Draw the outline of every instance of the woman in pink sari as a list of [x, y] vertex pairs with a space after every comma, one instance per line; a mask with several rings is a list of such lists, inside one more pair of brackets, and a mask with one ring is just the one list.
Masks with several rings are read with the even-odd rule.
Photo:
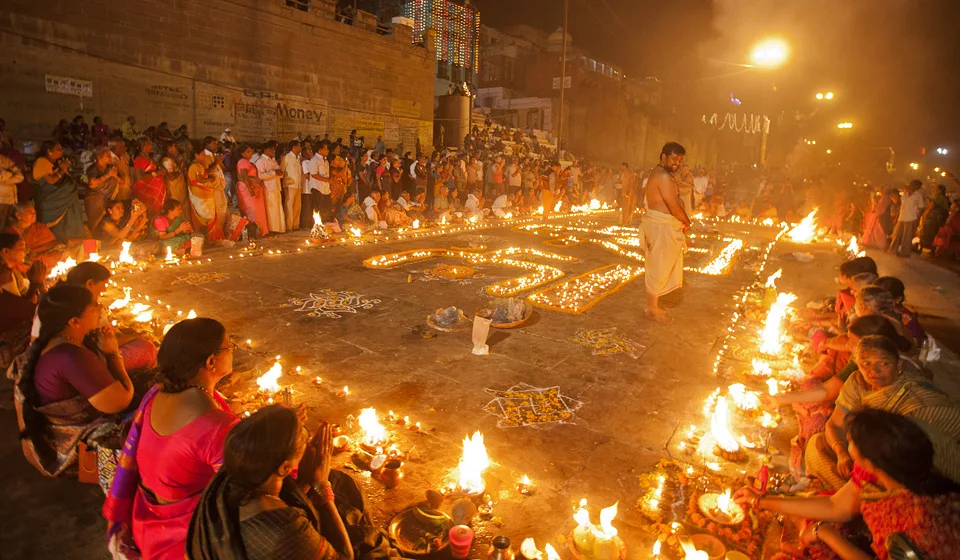
[[104, 517], [109, 521], [108, 537], [110, 552], [128, 554], [133, 548], [144, 558], [163, 560], [182, 560], [185, 555], [185, 541], [191, 517], [203, 490], [219, 469], [223, 460], [223, 445], [227, 434], [238, 419], [230, 412], [226, 399], [215, 390], [216, 383], [232, 371], [233, 346], [223, 325], [213, 319], [199, 318], [182, 321], [173, 326], [164, 339], [158, 354], [159, 372], [158, 383], [143, 399], [125, 442], [113, 482], [103, 508]]
[[253, 148], [249, 145], [245, 144], [240, 147], [240, 158], [237, 165], [238, 189], [237, 187], [239, 205], [246, 219], [257, 224], [261, 236], [268, 234], [269, 230], [267, 219], [263, 184], [259, 178], [256, 166], [250, 160], [253, 154]]
[[889, 243], [890, 225], [890, 208], [893, 201], [890, 193], [885, 191], [879, 197], [872, 205], [871, 210], [866, 214], [864, 222], [864, 230], [862, 238], [863, 245], [869, 247], [886, 249]]

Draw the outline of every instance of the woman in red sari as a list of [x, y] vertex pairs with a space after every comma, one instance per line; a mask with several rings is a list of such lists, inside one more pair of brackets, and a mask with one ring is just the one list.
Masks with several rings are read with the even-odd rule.
[[4, 232], [17, 233], [23, 239], [27, 247], [27, 255], [26, 264], [30, 265], [36, 261], [40, 261], [48, 268], [54, 267], [63, 256], [62, 246], [48, 226], [37, 221], [37, 213], [32, 201], [15, 205], [15, 214], [16, 220]]
[[217, 382], [231, 372], [234, 348], [223, 325], [213, 319], [198, 318], [185, 320], [173, 326], [164, 339], [158, 354], [158, 383], [143, 399], [125, 442], [113, 483], [103, 508], [103, 514], [109, 522], [108, 534], [111, 551], [132, 547], [139, 550], [143, 558], [162, 560], [183, 560], [185, 553], [185, 541], [191, 517], [204, 489], [223, 463], [223, 445], [229, 431], [237, 421], [224, 398], [215, 388]]
[[[855, 464], [852, 479], [833, 495], [802, 498], [761, 496], [750, 486], [736, 492], [735, 499], [740, 505], [810, 519], [801, 533], [802, 557], [784, 553], [780, 558], [796, 558], [888, 559], [887, 540], [896, 533], [905, 537], [923, 559], [944, 560], [960, 557], [960, 485], [934, 471], [934, 453], [957, 458], [957, 444], [931, 428], [890, 412], [865, 408], [851, 419], [848, 447]], [[847, 539], [852, 529], [840, 525], [860, 516], [869, 530], [870, 550], [861, 550]]]
[[259, 178], [256, 166], [250, 161], [254, 152], [252, 146], [243, 143], [240, 148], [240, 156], [237, 166], [237, 189], [239, 206], [247, 220], [258, 225], [260, 236], [268, 234], [270, 230], [268, 226], [263, 184]]
[[214, 159], [203, 151], [195, 153], [195, 160], [188, 168], [189, 188], [189, 197], [191, 202], [192, 222], [195, 231], [203, 233], [207, 242], [216, 242], [224, 239], [223, 226], [224, 216], [220, 215], [217, 205], [217, 194], [222, 191], [222, 187], [218, 184], [216, 176], [210, 171]]
[[143, 139], [140, 152], [133, 162], [135, 170], [135, 182], [133, 188], [133, 195], [145, 204], [151, 216], [161, 212], [167, 196], [166, 184], [164, 180], [164, 175], [160, 173], [158, 167], [152, 158], [153, 150], [153, 144], [151, 140]]

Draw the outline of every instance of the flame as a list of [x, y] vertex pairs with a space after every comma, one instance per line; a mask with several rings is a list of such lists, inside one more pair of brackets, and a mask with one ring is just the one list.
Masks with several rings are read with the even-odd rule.
[[478, 219], [478, 215], [474, 215], [469, 218], [469, 222], [472, 223], [477, 223]]
[[782, 267], [770, 276], [768, 278], [764, 287], [769, 288], [776, 289], [776, 280], [782, 277]]
[[363, 444], [370, 446], [375, 446], [386, 442], [387, 438], [386, 430], [379, 422], [375, 408], [366, 408], [361, 411], [358, 422], [363, 433]]
[[605, 538], [611, 539], [619, 533], [616, 528], [611, 525], [616, 516], [618, 511], [618, 502], [609, 507], [602, 509], [600, 513], [600, 530]]
[[122, 248], [121, 252], [118, 257], [118, 262], [125, 264], [136, 264], [136, 260], [131, 256], [129, 251], [131, 246], [131, 242], [125, 240], [122, 244]]
[[745, 410], [755, 410], [759, 408], [760, 404], [759, 398], [757, 393], [752, 391], [747, 391], [743, 384], [737, 383], [729, 386], [728, 389], [730, 396], [738, 407]]
[[763, 331], [761, 336], [762, 342], [760, 349], [762, 353], [770, 355], [778, 354], [782, 348], [782, 341], [781, 324], [785, 318], [789, 307], [798, 297], [790, 293], [778, 293], [776, 302], [771, 307], [771, 309], [766, 319]]
[[98, 253], [94, 252], [95, 253], [90, 253], [87, 258], [87, 262], [99, 262], [102, 258]]
[[652, 550], [652, 556], [654, 557], [659, 556], [659, 555], [661, 551], [661, 546], [662, 544], [660, 539], [658, 539], [654, 544]]
[[772, 378], [768, 378], [766, 382], [768, 388], [768, 392], [770, 396], [775, 396], [778, 392], [778, 384], [776, 379]]
[[817, 226], [815, 218], [819, 208], [815, 208], [791, 230], [787, 234], [793, 242], [806, 244], [812, 242], [816, 236]]
[[852, 236], [846, 250], [849, 255], [853, 257], [862, 257], [866, 255], [866, 252], [861, 250], [860, 249], [856, 236]]
[[755, 375], [763, 377], [772, 375], [772, 369], [768, 362], [763, 360], [754, 358], [752, 361], [753, 369]]
[[775, 222], [774, 222], [773, 218], [766, 218], [760, 223], [764, 226], [773, 226]]
[[548, 560], [560, 560], [560, 556], [555, 549], [549, 542], [545, 546], [545, 550]]
[[197, 313], [194, 311], [196, 310], [191, 309], [188, 314], [186, 318], [189, 319], [193, 319], [197, 318]]
[[557, 202], [554, 207], [553, 211], [556, 212], [560, 212], [562, 205], [562, 201], [557, 201]]
[[447, 215], [445, 214], [443, 214], [441, 218], [441, 225], [446, 225], [447, 223]]
[[543, 206], [539, 206], [537, 210], [533, 213], [537, 214], [541, 214], [540, 215], [544, 214], [544, 208]]
[[124, 298], [118, 299], [113, 302], [109, 307], [109, 309], [114, 310], [120, 309], [127, 306], [130, 302], [131, 287], [124, 287], [123, 290], [124, 294]]
[[139, 302], [134, 304], [130, 311], [132, 315], [137, 315], [145, 311], [150, 309], [150, 306]]
[[165, 261], [168, 262], [176, 262], [178, 259], [174, 255], [171, 246], [167, 246], [166, 250], [166, 254]]
[[729, 452], [734, 452], [738, 451], [740, 447], [728, 426], [729, 422], [728, 404], [725, 396], [718, 396], [716, 406], [710, 420], [711, 426], [711, 432], [716, 441], [718, 446], [722, 449]]
[[605, 202], [604, 202], [601, 207], [602, 210], [607, 210], [608, 208], [608, 204]]
[[528, 475], [524, 474], [521, 480], [521, 484], [528, 486], [532, 485], [532, 482]]
[[521, 544], [520, 548], [521, 554], [524, 558], [532, 560], [540, 560], [543, 558], [543, 554], [537, 547], [534, 538], [526, 538]]
[[58, 262], [52, 269], [47, 278], [58, 278], [66, 274], [66, 273], [77, 265], [77, 262], [72, 258], [68, 257], [65, 261]]
[[323, 223], [320, 215], [319, 212], [314, 211], [313, 213], [313, 217], [314, 225], [317, 226], [323, 227]]
[[485, 486], [482, 476], [483, 471], [489, 466], [489, 461], [483, 441], [483, 437], [480, 431], [476, 431], [472, 438], [466, 436], [463, 442], [463, 455], [459, 468], [459, 485], [461, 490], [470, 494], [477, 494], [482, 492]]
[[146, 310], [137, 314], [133, 319], [137, 322], [148, 322], [152, 320], [153, 314], [153, 310]]
[[355, 227], [351, 227], [350, 229], [350, 233], [355, 237], [361, 237], [363, 232], [360, 228]]
[[414, 229], [418, 229], [420, 227], [420, 223], [419, 219], [415, 219], [412, 224], [412, 228]]
[[512, 212], [508, 212], [502, 217], [505, 219], [511, 219], [513, 216]]
[[598, 199], [592, 199], [589, 203], [589, 209], [592, 210], [597, 210], [601, 208], [601, 205]]
[[719, 495], [717, 501], [717, 505], [719, 510], [726, 515], [730, 516], [732, 511], [731, 508], [732, 501], [731, 496], [731, 490], [727, 489], [723, 494]]
[[268, 393], [275, 393], [279, 391], [280, 387], [278, 383], [278, 379], [282, 374], [282, 368], [280, 362], [276, 361], [272, 367], [265, 373], [257, 379], [257, 383], [261, 392]]
[[586, 498], [582, 498], [580, 502], [578, 510], [574, 513], [574, 519], [578, 524], [579, 527], [584, 528], [591, 526], [589, 512], [586, 508], [587, 504]]
[[778, 425], [777, 421], [774, 418], [770, 413], [765, 411], [761, 420], [761, 426], [767, 428], [776, 428]]

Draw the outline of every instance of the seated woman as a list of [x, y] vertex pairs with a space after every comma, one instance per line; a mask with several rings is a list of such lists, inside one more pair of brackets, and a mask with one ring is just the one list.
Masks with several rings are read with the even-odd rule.
[[26, 262], [27, 249], [24, 240], [14, 233], [0, 233], [0, 259], [10, 271], [8, 280], [0, 285], [0, 289], [15, 296], [21, 297], [36, 303], [39, 295], [43, 293], [47, 270], [43, 262], [37, 261], [28, 266]]
[[[960, 485], [944, 476], [936, 468], [939, 455], [960, 463], [955, 439], [950, 441], [931, 427], [890, 412], [866, 408], [851, 417], [848, 440], [842, 443], [855, 462], [851, 479], [833, 495], [802, 498], [763, 496], [748, 486], [735, 494], [736, 501], [746, 508], [761, 509], [811, 520], [800, 533], [802, 555], [782, 554], [775, 558], [836, 558], [851, 559], [888, 558], [889, 538], [896, 533], [906, 538], [922, 559], [954, 559], [960, 547]], [[841, 525], [860, 517], [865, 522], [870, 551], [861, 550], [849, 539], [855, 528]], [[880, 493], [871, 492], [873, 487], [879, 487]]]
[[[136, 370], [148, 370], [156, 366], [157, 349], [151, 341], [142, 338], [134, 333], [115, 333], [125, 368], [128, 372]], [[108, 268], [99, 263], [87, 261], [79, 264], [68, 272], [66, 279], [67, 284], [84, 287], [89, 291], [98, 302], [110, 279], [111, 273]], [[89, 335], [85, 341], [85, 345], [89, 348], [96, 348], [99, 344], [98, 339], [99, 333], [95, 331]], [[34, 324], [34, 332], [37, 337], [41, 329], [41, 324], [38, 317]], [[107, 325], [108, 321], [104, 315], [101, 325]]]
[[[296, 560], [354, 559], [354, 551], [342, 519], [335, 504], [334, 491], [330, 481], [333, 438], [331, 426], [324, 422], [313, 439], [293, 411], [278, 404], [264, 408], [238, 424], [227, 439], [223, 455], [225, 464], [204, 492], [190, 526], [186, 557], [193, 560], [266, 560], [280, 558]], [[294, 470], [298, 470], [298, 480], [291, 477]]]
[[765, 405], [776, 409], [790, 404], [797, 414], [799, 433], [791, 442], [790, 469], [796, 476], [804, 476], [803, 456], [807, 443], [812, 436], [823, 431], [827, 421], [833, 412], [835, 401], [847, 379], [857, 370], [856, 362], [852, 360], [852, 351], [864, 336], [877, 335], [886, 337], [894, 341], [901, 352], [909, 351], [910, 343], [898, 334], [896, 329], [890, 320], [882, 316], [875, 315], [858, 318], [850, 326], [844, 341], [850, 346], [839, 351], [829, 351], [824, 353], [822, 359], [807, 375], [802, 382], [798, 391], [765, 397]]
[[[825, 431], [811, 437], [805, 451], [806, 474], [819, 479], [827, 489], [839, 489], [850, 477], [854, 463], [845, 446], [848, 416], [866, 408], [877, 408], [930, 424], [955, 441], [960, 440], [960, 408], [938, 388], [906, 366], [894, 341], [880, 335], [863, 336], [853, 354], [859, 369], [846, 380], [836, 401], [836, 407], [825, 425]], [[942, 473], [956, 480], [960, 480], [960, 462], [946, 465], [937, 464]]]
[[902, 281], [894, 277], [886, 276], [877, 279], [874, 284], [888, 291], [894, 297], [894, 309], [900, 319], [905, 331], [912, 337], [918, 348], [926, 341], [926, 334], [919, 322], [917, 313], [909, 308], [905, 305], [905, 287]]
[[217, 382], [231, 372], [234, 348], [223, 325], [213, 319], [197, 318], [182, 321], [174, 325], [164, 338], [158, 354], [159, 370], [156, 385], [145, 396], [130, 428], [113, 482], [103, 508], [103, 515], [108, 521], [108, 535], [111, 551], [134, 546], [144, 558], [167, 560], [183, 559], [188, 526], [204, 487], [209, 483], [223, 462], [223, 443], [236, 420], [224, 398], [215, 389]]
[[402, 227], [410, 225], [412, 221], [406, 214], [399, 205], [392, 201], [390, 191], [384, 191], [378, 203], [381, 214], [389, 227]]
[[337, 210], [337, 219], [342, 229], [345, 231], [351, 227], [358, 227], [362, 229], [365, 227], [364, 212], [356, 201], [356, 197], [352, 191], [347, 191], [344, 195], [342, 201]]
[[[62, 285], [53, 288], [40, 299], [38, 315], [42, 326], [38, 337], [25, 352], [16, 358], [12, 367], [12, 377], [15, 383], [14, 397], [21, 433], [21, 442], [26, 459], [46, 476], [76, 476], [78, 467], [77, 445], [115, 427], [111, 414], [121, 412], [130, 404], [134, 394], [133, 386], [124, 366], [116, 337], [111, 326], [101, 327], [101, 306], [87, 289], [78, 286]], [[98, 329], [98, 350], [107, 356], [105, 363], [92, 351], [83, 346], [84, 337]]]
[[159, 213], [162, 209], [164, 203], [168, 196], [163, 174], [159, 170], [153, 158], [154, 147], [153, 141], [145, 137], [141, 142], [139, 154], [133, 160], [135, 182], [133, 186], [133, 194], [140, 201], [153, 213]]
[[87, 191], [83, 200], [86, 212], [86, 225], [92, 231], [96, 231], [106, 212], [105, 205], [117, 196], [120, 182], [119, 170], [113, 160], [114, 156], [107, 146], [98, 146], [95, 150], [95, 159], [85, 171], [87, 182]]
[[148, 222], [145, 206], [137, 200], [133, 201], [129, 214], [125, 209], [124, 202], [117, 200], [107, 201], [105, 214], [94, 234], [98, 238], [105, 249], [118, 248], [126, 241], [132, 243], [131, 253], [142, 258], [155, 252], [157, 245], [155, 241], [146, 239]]
[[[30, 326], [36, 311], [36, 303], [30, 298], [25, 298], [14, 294], [6, 290], [0, 290], [0, 309], [4, 309], [0, 316], [0, 369], [6, 370], [12, 362], [14, 358], [23, 352], [30, 343]], [[7, 263], [0, 258], [0, 285], [10, 283], [13, 279], [13, 274]]]
[[23, 240], [27, 248], [26, 264], [31, 265], [37, 261], [41, 261], [48, 269], [53, 267], [63, 258], [63, 247], [56, 238], [48, 226], [37, 221], [37, 213], [32, 201], [15, 205], [14, 210], [16, 221], [9, 226], [4, 232], [18, 234]]
[[64, 154], [61, 144], [51, 141], [46, 141], [41, 144], [40, 155], [33, 164], [32, 175], [36, 206], [39, 221], [48, 225], [61, 244], [84, 238], [83, 205], [79, 197], [79, 183], [70, 173], [70, 160]]
[[149, 228], [150, 236], [158, 240], [161, 251], [165, 253], [168, 246], [175, 253], [182, 254], [189, 248], [191, 237], [193, 231], [191, 223], [183, 220], [182, 215], [182, 203], [174, 199], [169, 199], [164, 203], [163, 212], [151, 221]]
[[[905, 331], [903, 323], [895, 308], [895, 301], [891, 293], [883, 288], [871, 285], [863, 288], [857, 292], [856, 299], [854, 306], [854, 313], [859, 317], [871, 315], [880, 315], [890, 319], [901, 336], [908, 336]], [[909, 340], [912, 346], [914, 346], [914, 340], [910, 336]]]
[[449, 198], [449, 192], [446, 186], [441, 185], [438, 195], [434, 197], [432, 212], [432, 219], [437, 222], [449, 222], [452, 208]]
[[809, 323], [840, 328], [847, 323], [847, 315], [854, 305], [855, 298], [853, 278], [859, 274], [864, 273], [877, 274], [877, 267], [875, 261], [869, 257], [859, 257], [840, 264], [839, 281], [845, 287], [838, 291], [835, 305], [833, 311], [828, 313], [807, 313], [805, 318]]

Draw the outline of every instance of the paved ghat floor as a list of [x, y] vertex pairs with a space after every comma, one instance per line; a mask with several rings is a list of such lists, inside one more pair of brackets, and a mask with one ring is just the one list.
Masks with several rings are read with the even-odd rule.
[[[501, 228], [420, 239], [322, 249], [305, 245], [301, 234], [264, 240], [263, 247], [283, 250], [282, 254], [228, 259], [226, 251], [211, 252], [212, 263], [155, 270], [128, 279], [134, 290], [173, 307], [220, 319], [237, 342], [252, 341], [252, 351], [237, 352], [235, 381], [224, 392], [249, 391], [278, 354], [287, 373], [300, 365], [301, 375], [284, 374], [279, 383], [295, 387], [295, 400], [307, 404], [311, 420], [326, 419], [344, 425], [364, 407], [375, 407], [384, 417], [389, 409], [423, 425], [421, 434], [392, 426], [400, 449], [408, 452], [402, 485], [391, 491], [351, 470], [368, 492], [375, 520], [385, 525], [394, 513], [422, 499], [426, 488], [436, 487], [457, 464], [464, 436], [480, 429], [493, 465], [488, 472], [488, 488], [498, 521], [479, 525], [478, 538], [485, 544], [495, 533], [510, 536], [516, 543], [528, 536], [543, 544], [573, 529], [572, 506], [583, 496], [596, 508], [620, 501], [619, 527], [633, 558], [644, 558], [650, 540], [639, 531], [637, 477], [666, 455], [665, 446], [679, 423], [698, 414], [704, 397], [718, 386], [711, 369], [719, 339], [726, 333], [736, 291], [755, 279], [759, 255], [773, 239], [776, 229], [723, 225], [717, 238], [697, 241], [708, 253], [691, 253], [687, 266], [700, 266], [725, 246], [722, 235], [744, 239], [744, 250], [729, 274], [716, 277], [688, 271], [683, 290], [669, 298], [673, 323], [659, 326], [642, 317], [644, 292], [642, 275], [580, 316], [538, 309], [529, 324], [514, 330], [491, 330], [489, 356], [472, 356], [471, 332], [441, 333], [430, 339], [421, 335], [428, 313], [454, 304], [470, 315], [489, 299], [483, 288], [523, 273], [491, 263], [473, 266], [483, 276], [458, 282], [433, 277], [424, 270], [461, 261], [437, 258], [381, 271], [363, 267], [365, 258], [411, 249], [466, 247], [482, 243], [490, 249], [526, 247], [578, 258], [574, 264], [530, 259], [560, 268], [568, 278], [611, 264], [639, 265], [591, 243], [562, 247], [544, 243], [548, 238]], [[100, 489], [72, 481], [42, 479], [20, 455], [8, 382], [4, 381], [0, 414], [0, 463], [3, 467], [0, 524], [4, 558], [98, 558], [104, 554]], [[570, 423], [516, 428], [498, 427], [498, 418], [483, 409], [494, 398], [486, 390], [505, 390], [521, 382], [538, 387], [559, 387], [562, 394], [582, 404]], [[801, 302], [831, 293], [839, 259], [834, 247], [798, 247], [781, 241], [774, 249], [768, 271], [785, 268], [781, 288], [799, 293]], [[614, 328], [635, 345], [632, 352], [602, 354], [574, 340], [579, 331]], [[358, 294], [338, 318], [311, 315], [301, 307], [316, 309], [325, 290]], [[519, 496], [515, 490], [516, 480], [526, 473], [538, 486], [534, 496]], [[780, 259], [783, 253], [801, 250], [816, 254], [812, 264]], [[600, 227], [613, 224], [613, 218], [591, 218]], [[477, 545], [474, 557], [487, 550]], [[348, 385], [350, 395], [337, 396]]]

